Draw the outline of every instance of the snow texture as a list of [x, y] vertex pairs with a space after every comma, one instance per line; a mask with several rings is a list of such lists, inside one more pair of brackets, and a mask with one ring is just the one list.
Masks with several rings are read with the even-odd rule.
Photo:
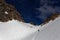
[[21, 40], [26, 37], [32, 34], [38, 30], [40, 28], [33, 26], [35, 25], [32, 25], [28, 23], [26, 23], [20, 22], [16, 20], [11, 20], [13, 21], [4, 22], [0, 22], [0, 40]]
[[[37, 26], [35, 26], [31, 24], [17, 21], [18, 20], [14, 20], [6, 22], [0, 22], [0, 40], [50, 40], [48, 39], [53, 40], [59, 40], [60, 38], [59, 34], [60, 36], [60, 30], [59, 32], [60, 28], [59, 30], [60, 26], [59, 28], [60, 24], [60, 17], [56, 18], [53, 22], [52, 20], [48, 23], [42, 26], [41, 25]], [[36, 30], [40, 29], [40, 31], [39, 32]]]

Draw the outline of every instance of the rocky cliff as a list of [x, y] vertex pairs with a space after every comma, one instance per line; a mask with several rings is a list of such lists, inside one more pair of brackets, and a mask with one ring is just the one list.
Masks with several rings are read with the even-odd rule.
[[22, 18], [20, 13], [16, 11], [18, 10], [14, 9], [16, 8], [11, 5], [6, 3], [5, 2], [4, 0], [0, 0], [0, 21], [2, 22], [6, 22], [13, 19], [16, 20], [23, 21], [23, 18]]

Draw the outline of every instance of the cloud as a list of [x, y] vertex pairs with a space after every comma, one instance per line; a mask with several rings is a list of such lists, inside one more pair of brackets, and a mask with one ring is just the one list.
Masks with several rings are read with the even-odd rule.
[[[36, 10], [38, 10], [39, 12], [41, 12], [39, 16], [36, 17], [43, 19], [43, 20], [46, 19], [50, 15], [54, 13], [60, 13], [60, 6], [58, 6], [56, 4], [60, 5], [58, 4], [59, 3], [59, 0], [58, 1], [54, 1], [55, 0], [51, 1], [50, 0], [48, 1], [48, 0], [41, 0], [40, 3], [42, 6], [40, 6], [40, 8], [36, 8]], [[48, 4], [50, 4], [48, 5]], [[55, 5], [55, 6], [54, 5]]]

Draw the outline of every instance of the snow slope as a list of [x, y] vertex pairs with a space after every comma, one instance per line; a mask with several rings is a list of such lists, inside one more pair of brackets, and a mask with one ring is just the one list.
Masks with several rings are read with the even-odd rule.
[[[16, 20], [14, 20], [6, 22], [2, 23], [4, 22], [0, 22], [0, 40], [23, 40], [21, 39], [28, 40], [50, 40], [48, 39], [53, 40], [59, 40], [60, 38], [59, 34], [60, 36], [60, 30], [59, 32], [60, 28], [60, 17], [57, 18], [53, 21], [51, 21], [48, 23], [42, 26], [41, 25], [37, 26], [32, 25], [32, 24], [20, 22]], [[40, 29], [40, 32], [37, 32], [38, 29]]]
[[[32, 39], [30, 38], [30, 40], [60, 40], [60, 17], [56, 18], [54, 21], [51, 21], [48, 23], [42, 26], [44, 26], [44, 28], [42, 28], [42, 30], [40, 29], [41, 31], [38, 33], [35, 34], [35, 36]], [[28, 40], [27, 38], [26, 40]], [[31, 37], [31, 36], [30, 37]]]
[[0, 40], [21, 40], [26, 37], [32, 34], [37, 31], [39, 27], [35, 27], [35, 26], [28, 23], [26, 23], [20, 22], [16, 20], [11, 20], [13, 21], [3, 22], [5, 23], [1, 22], [0, 23]]

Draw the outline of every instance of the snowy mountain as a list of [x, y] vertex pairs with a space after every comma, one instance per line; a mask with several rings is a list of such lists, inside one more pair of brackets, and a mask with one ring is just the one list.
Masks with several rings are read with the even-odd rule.
[[[42, 26], [40, 25], [40, 26], [34, 26], [35, 25], [29, 24], [29, 23], [23, 23], [23, 22], [20, 22], [16, 20], [8, 21], [8, 22], [0, 22], [0, 40], [21, 40], [24, 39], [25, 40], [26, 37], [26, 40], [31, 40], [36, 38], [34, 38], [35, 37], [37, 38], [37, 40], [40, 40], [40, 37], [42, 37], [42, 38], [44, 37], [45, 38], [47, 39], [47, 37], [51, 37], [49, 35], [52, 35], [52, 32], [54, 34], [53, 37], [54, 37], [55, 34], [54, 33], [58, 33], [56, 35], [59, 35], [59, 32], [60, 32], [59, 30], [60, 30], [59, 28], [59, 25], [60, 25], [60, 17], [57, 18], [54, 21], [51, 21], [48, 23]], [[40, 32], [37, 32], [38, 29], [40, 29]], [[33, 34], [34, 36], [31, 36]], [[28, 37], [31, 39], [28, 39]], [[58, 30], [59, 32], [57, 32]], [[45, 36], [47, 36], [46, 38]], [[60, 37], [60, 36], [57, 36]], [[56, 28], [54, 29], [54, 28]], [[45, 32], [45, 31], [47, 31]], [[50, 33], [51, 32], [51, 34]], [[38, 35], [40, 35], [38, 36]], [[31, 38], [31, 37], [33, 37]], [[51, 27], [51, 28], [50, 28]], [[54, 33], [53, 32], [54, 32]], [[46, 35], [45, 35], [46, 34]], [[45, 36], [44, 36], [45, 35]], [[52, 39], [51, 39], [52, 40]]]
[[51, 22], [43, 26], [45, 27], [43, 30], [36, 34], [35, 38], [33, 39], [36, 40], [60, 40], [60, 17], [57, 18], [53, 21], [49, 21]]
[[31, 35], [30, 37], [25, 39], [26, 40], [60, 40], [60, 17], [56, 18], [53, 22], [52, 20], [48, 23], [42, 26], [42, 27], [38, 33], [37, 32], [33, 34], [33, 38]]
[[0, 40], [19, 40], [17, 39], [21, 40], [21, 39], [26, 37], [32, 34], [38, 30], [38, 27], [36, 27], [30, 24], [17, 21], [18, 20], [11, 20], [13, 21], [4, 22], [0, 22]]
[[[60, 36], [58, 36], [60, 32], [59, 31], [60, 29], [59, 29], [60, 27], [59, 27], [60, 26], [60, 17], [58, 17], [59, 14], [57, 15], [57, 14], [55, 14], [56, 12], [59, 13], [60, 12], [60, 7], [58, 7], [58, 9], [55, 7], [55, 9], [54, 8], [51, 8], [51, 6], [47, 6], [47, 5], [45, 5], [46, 4], [46, 2], [45, 2], [42, 0], [42, 2], [44, 2], [44, 5], [41, 7], [40, 8], [36, 8], [34, 7], [35, 2], [33, 3], [33, 0], [31, 4], [33, 3], [33, 5], [29, 5], [30, 4], [30, 1], [29, 2], [28, 1], [26, 2], [26, 1], [21, 1], [19, 3], [21, 2], [23, 5], [19, 6], [23, 8], [20, 10], [19, 7], [18, 8], [19, 10], [21, 11], [21, 13], [23, 12], [24, 15], [26, 16], [22, 17], [23, 15], [20, 14], [19, 12], [17, 12], [17, 10], [15, 9], [15, 7], [12, 6], [12, 5], [9, 5], [9, 4], [5, 3], [5, 1], [4, 0], [0, 0], [0, 8], [1, 10], [0, 10], [0, 40], [45, 40], [46, 39], [46, 40], [49, 40], [48, 38], [50, 38], [50, 40], [59, 40], [59, 38]], [[23, 19], [26, 18], [27, 21], [27, 24], [26, 21]], [[52, 12], [52, 14], [55, 14], [55, 15], [52, 15], [52, 16], [50, 14], [51, 14], [51, 12]], [[44, 22], [48, 22], [48, 23], [43, 24]], [[28, 4], [28, 6], [25, 5], [25, 3]], [[38, 25], [33, 25], [33, 24], [38, 24]], [[53, 39], [56, 38], [57, 35], [57, 39]], [[40, 14], [40, 11], [41, 11], [41, 14]], [[25, 14], [27, 12], [28, 14]], [[44, 21], [44, 20], [47, 20], [47, 21]], [[43, 25], [40, 25], [42, 23]], [[15, 2], [17, 2], [14, 0]], [[48, 1], [47, 3], [49, 3]], [[56, 8], [57, 10], [55, 10]], [[30, 15], [32, 13], [32, 15]], [[58, 17], [57, 19], [56, 17]], [[52, 20], [54, 20], [53, 22]], [[28, 6], [30, 6], [28, 7]], [[23, 11], [22, 10], [23, 9]], [[35, 10], [35, 9], [37, 9]], [[35, 11], [37, 11], [35, 12]], [[37, 13], [35, 14], [35, 13]], [[49, 17], [47, 18], [47, 17]], [[28, 2], [28, 3], [27, 3]], [[54, 2], [55, 3], [55, 2]], [[43, 4], [43, 3], [42, 4]], [[17, 4], [18, 5], [18, 4]], [[25, 6], [24, 5], [25, 5]], [[26, 9], [26, 10], [25, 9]], [[25, 11], [24, 11], [25, 10]], [[28, 11], [27, 11], [28, 10]], [[52, 11], [53, 10], [53, 11]], [[56, 19], [55, 18], [56, 18]], [[49, 21], [49, 22], [48, 22]], [[47, 35], [47, 36], [46, 36]]]

